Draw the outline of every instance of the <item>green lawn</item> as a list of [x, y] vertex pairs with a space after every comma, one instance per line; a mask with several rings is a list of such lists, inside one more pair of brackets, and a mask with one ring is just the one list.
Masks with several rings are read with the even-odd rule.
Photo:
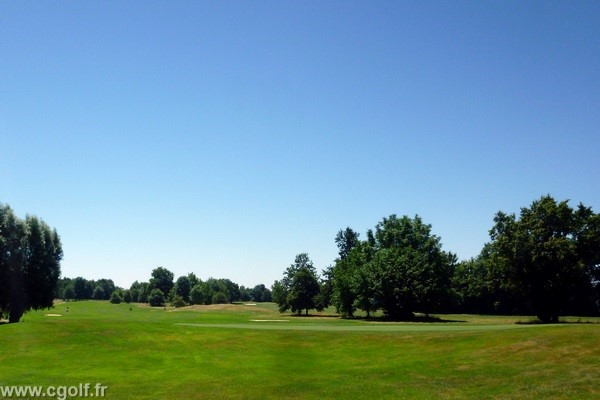
[[[279, 314], [273, 304], [213, 306], [190, 310], [159, 309], [127, 304], [113, 305], [106, 302], [86, 301], [58, 304], [54, 309], [25, 314], [23, 323], [0, 325], [0, 385], [76, 385], [86, 383], [108, 385], [106, 399], [271, 399], [414, 398], [474, 398], [523, 399], [556, 398], [600, 398], [600, 322], [591, 318], [592, 324], [518, 325], [516, 321], [529, 321], [529, 317], [443, 315], [438, 323], [393, 323], [346, 320], [330, 317], [297, 317]], [[63, 315], [51, 317], [49, 313]]]

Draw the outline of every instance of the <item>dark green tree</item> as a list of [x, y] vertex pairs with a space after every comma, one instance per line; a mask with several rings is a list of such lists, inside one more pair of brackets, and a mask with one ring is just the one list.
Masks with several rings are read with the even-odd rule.
[[75, 293], [73, 289], [73, 285], [72, 283], [68, 285], [65, 288], [61, 297], [65, 300], [71, 300], [75, 299]]
[[309, 310], [316, 308], [315, 297], [319, 295], [319, 284], [317, 274], [312, 262], [305, 252], [296, 256], [294, 263], [289, 266], [285, 271], [283, 279], [274, 283], [272, 295], [273, 299], [278, 305], [280, 312], [284, 312], [291, 308], [293, 313], [301, 314], [302, 310], [305, 310], [307, 315]]
[[28, 216], [23, 220], [17, 218], [11, 208], [5, 205], [0, 205], [0, 315], [8, 318], [10, 322], [18, 322], [23, 314], [29, 310], [34, 310], [51, 307], [58, 284], [60, 272], [60, 262], [63, 254], [59, 236], [56, 231], [51, 229], [46, 223], [36, 217]]
[[175, 295], [180, 297], [186, 302], [190, 302], [190, 297], [189, 299], [191, 288], [191, 284], [189, 276], [182, 276], [177, 279], [174, 287]]
[[206, 282], [199, 281], [192, 289], [190, 293], [190, 299], [192, 304], [212, 304], [212, 298], [214, 293], [210, 285]]
[[528, 306], [541, 322], [550, 323], [558, 321], [558, 316], [567, 309], [570, 302], [579, 293], [593, 293], [595, 270], [600, 263], [600, 217], [589, 208], [581, 204], [575, 209], [570, 207], [567, 200], [560, 202], [548, 195], [533, 202], [530, 207], [522, 208], [518, 220], [515, 214], [497, 213], [494, 219], [494, 227], [490, 230], [493, 267], [500, 268], [505, 278], [503, 283], [508, 289], [521, 293], [526, 301]]
[[92, 294], [92, 298], [95, 300], [104, 300], [105, 296], [105, 292], [103, 288], [101, 286], [97, 285], [94, 289], [93, 293]]
[[120, 304], [122, 301], [123, 300], [119, 293], [116, 291], [115, 291], [111, 294], [110, 303], [115, 304]]
[[150, 306], [154, 307], [159, 306], [163, 306], [165, 302], [165, 298], [164, 294], [160, 289], [156, 288], [152, 289], [149, 295], [149, 302]]
[[163, 293], [163, 297], [165, 294], [169, 294], [174, 285], [173, 278], [174, 280], [174, 274], [166, 268], [162, 267], [158, 267], [153, 270], [151, 274], [151, 278], [149, 281], [150, 289], [159, 289]]

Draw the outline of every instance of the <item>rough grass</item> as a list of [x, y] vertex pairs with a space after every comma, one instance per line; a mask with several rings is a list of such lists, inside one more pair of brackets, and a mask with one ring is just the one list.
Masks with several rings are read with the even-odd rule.
[[[57, 305], [55, 309], [26, 314], [24, 323], [0, 325], [0, 385], [70, 385], [99, 382], [108, 386], [107, 399], [256, 399], [423, 398], [571, 399], [600, 397], [600, 324], [517, 325], [517, 321], [528, 321], [530, 317], [512, 317], [449, 315], [438, 316], [444, 321], [465, 321], [430, 323], [419, 322], [397, 323], [331, 318], [301, 318], [278, 314], [273, 304], [215, 306], [206, 308], [152, 308], [126, 304], [112, 305], [107, 302], [85, 301]], [[251, 319], [286, 319], [290, 322], [252, 322]], [[49, 313], [62, 314], [62, 317], [45, 317]]]

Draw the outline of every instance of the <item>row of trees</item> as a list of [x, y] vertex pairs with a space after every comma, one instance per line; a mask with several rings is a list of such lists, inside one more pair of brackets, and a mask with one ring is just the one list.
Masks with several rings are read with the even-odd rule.
[[494, 219], [494, 225], [490, 231], [490, 242], [486, 244], [478, 257], [460, 262], [455, 255], [442, 249], [440, 238], [431, 233], [431, 226], [424, 223], [419, 216], [412, 217], [392, 215], [381, 220], [373, 230], [367, 230], [366, 240], [361, 240], [359, 234], [350, 228], [339, 231], [335, 239], [339, 252], [335, 265], [324, 270], [320, 279], [307, 254], [300, 254], [284, 273], [284, 277], [273, 284], [273, 297], [282, 313], [288, 310], [300, 314], [301, 310], [323, 309], [332, 303], [341, 315], [351, 318], [358, 308], [368, 315], [377, 310], [394, 319], [411, 319], [414, 312], [525, 313], [533, 313], [543, 322], [556, 322], [561, 314], [600, 314], [600, 215], [581, 204], [575, 209], [570, 207], [567, 201], [557, 202], [550, 196], [544, 196], [526, 208], [522, 208], [519, 216], [498, 212]]
[[51, 307], [53, 302], [55, 290], [60, 273], [60, 261], [63, 255], [60, 238], [55, 229], [51, 229], [44, 221], [34, 216], [26, 216], [24, 220], [17, 217], [9, 206], [0, 204], [0, 316], [8, 319], [11, 323], [18, 322], [23, 314], [30, 309], [39, 309]]
[[189, 304], [218, 304], [239, 301], [248, 301], [267, 302], [272, 300], [270, 291], [264, 284], [258, 285], [253, 288], [246, 288], [235, 283], [228, 279], [217, 279], [213, 278], [203, 281], [193, 273], [179, 277], [175, 282], [173, 272], [163, 267], [158, 267], [152, 271], [150, 279], [146, 282], [134, 282], [129, 289], [117, 288], [111, 279], [90, 280], [80, 277], [74, 279], [66, 278], [60, 279], [55, 292], [55, 296], [68, 300], [84, 300], [88, 299], [103, 300], [109, 300], [114, 303], [127, 302], [148, 303], [154, 306], [160, 306], [168, 302], [177, 306], [183, 306]]

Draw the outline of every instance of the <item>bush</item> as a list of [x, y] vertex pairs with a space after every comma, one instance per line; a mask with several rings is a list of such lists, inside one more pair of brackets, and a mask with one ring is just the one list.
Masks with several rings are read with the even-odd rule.
[[171, 305], [177, 308], [186, 306], [186, 303], [182, 296], [176, 295], [171, 303]]
[[153, 289], [150, 294], [149, 298], [149, 302], [150, 306], [163, 306], [165, 302], [165, 300], [163, 292], [159, 289]]
[[218, 292], [214, 294], [212, 298], [212, 303], [215, 304], [224, 304], [228, 302], [227, 298], [225, 294], [221, 292]]
[[118, 304], [122, 302], [122, 299], [118, 293], [119, 292], [115, 292], [117, 291], [113, 292], [110, 299], [110, 303], [114, 304]]

